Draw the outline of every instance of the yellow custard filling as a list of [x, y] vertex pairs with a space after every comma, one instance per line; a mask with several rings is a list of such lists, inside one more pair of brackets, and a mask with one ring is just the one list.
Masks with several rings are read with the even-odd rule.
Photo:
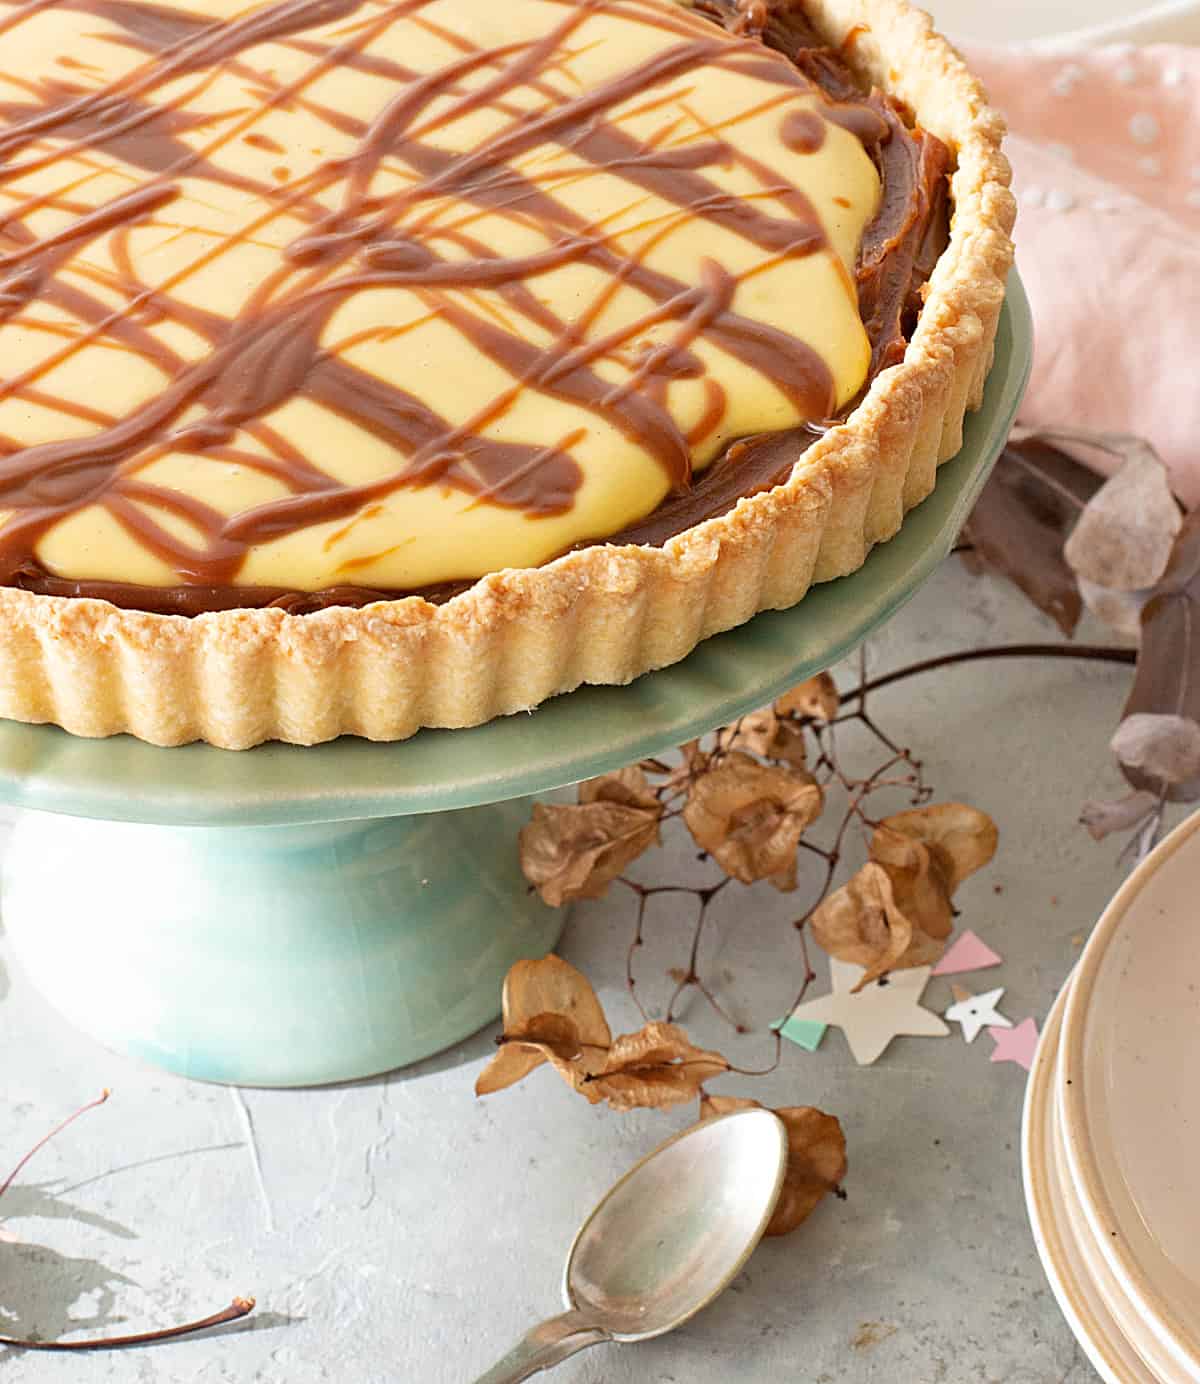
[[[880, 177], [858, 138], [829, 121], [808, 144], [789, 135], [798, 112], [823, 105], [785, 59], [662, 0], [478, 0], [243, 7], [212, 0], [125, 6], [85, 1], [33, 10], [0, 3], [0, 436], [7, 466], [45, 456], [50, 473], [35, 558], [54, 575], [161, 586], [208, 580], [310, 591], [341, 585], [407, 590], [542, 562], [576, 543], [608, 537], [655, 509], [680, 480], [668, 461], [673, 446], [699, 471], [738, 437], [787, 428], [842, 407], [861, 390], [871, 357], [853, 282], [859, 242], [880, 201]], [[290, 29], [231, 46], [198, 21], [243, 27], [280, 10], [305, 11]], [[828, 384], [800, 398], [774, 342], [813, 357]], [[33, 482], [3, 515], [6, 528], [27, 522], [39, 495]], [[314, 336], [298, 367], [284, 345], [291, 320]], [[512, 459], [500, 482], [483, 462], [489, 445]], [[330, 494], [344, 496], [331, 508], [282, 505]], [[270, 321], [274, 334], [253, 348], [255, 323]], [[224, 351], [230, 362], [209, 381], [203, 370]]]

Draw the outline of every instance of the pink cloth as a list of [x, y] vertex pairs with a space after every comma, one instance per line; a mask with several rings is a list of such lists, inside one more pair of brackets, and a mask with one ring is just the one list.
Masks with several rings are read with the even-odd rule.
[[[1016, 236], [1018, 267], [1033, 304], [1036, 340], [1033, 376], [1021, 417], [1028, 424], [1064, 423], [1134, 433], [1149, 438], [1168, 464], [1176, 491], [1188, 506], [1200, 503], [1200, 108], [1200, 49], [1157, 44], [1145, 48], [1113, 47], [1043, 55], [1016, 49], [972, 48], [965, 55], [1011, 126], [1007, 146], [1019, 208]], [[1080, 457], [1099, 468], [1105, 459], [1090, 451]]]

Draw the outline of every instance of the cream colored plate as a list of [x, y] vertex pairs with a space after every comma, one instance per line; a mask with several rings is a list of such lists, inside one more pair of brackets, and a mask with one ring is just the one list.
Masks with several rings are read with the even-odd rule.
[[1063, 1020], [1060, 1081], [1064, 1149], [1079, 1199], [1107, 1265], [1145, 1322], [1176, 1361], [1180, 1379], [1200, 1382], [1200, 813], [1181, 825], [1133, 874], [1106, 910], [1083, 953]]
[[1068, 1190], [1060, 1183], [1056, 1148], [1054, 1090], [1062, 1016], [1071, 982], [1067, 983], [1049, 1014], [1027, 1088], [1022, 1127], [1022, 1161], [1026, 1203], [1039, 1255], [1055, 1298], [1089, 1360], [1107, 1384], [1167, 1384], [1163, 1378], [1151, 1370], [1120, 1329], [1093, 1274], [1067, 1204]]
[[1118, 1331], [1146, 1365], [1152, 1377], [1167, 1384], [1189, 1384], [1189, 1376], [1181, 1368], [1173, 1351], [1149, 1324], [1143, 1304], [1130, 1297], [1126, 1287], [1113, 1273], [1098, 1243], [1096, 1235], [1082, 1204], [1065, 1145], [1061, 1116], [1062, 1071], [1060, 1038], [1060, 1060], [1056, 1063], [1051, 1092], [1052, 1155], [1058, 1202], [1080, 1255], [1081, 1269], [1095, 1289]]

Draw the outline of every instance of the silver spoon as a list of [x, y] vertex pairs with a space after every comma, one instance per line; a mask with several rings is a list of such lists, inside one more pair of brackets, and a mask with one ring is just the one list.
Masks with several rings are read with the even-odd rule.
[[784, 1125], [768, 1110], [742, 1110], [692, 1127], [666, 1141], [631, 1169], [596, 1207], [579, 1230], [569, 1252], [564, 1277], [565, 1312], [534, 1327], [502, 1360], [477, 1380], [475, 1384], [515, 1384], [589, 1346], [603, 1342], [639, 1342], [673, 1330], [715, 1299], [738, 1273], [763, 1234], [778, 1200], [786, 1167], [787, 1141]]

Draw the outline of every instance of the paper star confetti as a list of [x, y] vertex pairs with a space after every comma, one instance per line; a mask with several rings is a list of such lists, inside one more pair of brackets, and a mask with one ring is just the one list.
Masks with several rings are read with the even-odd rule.
[[1015, 1027], [989, 1027], [988, 1031], [995, 1044], [990, 1060], [994, 1062], [1013, 1062], [1027, 1070], [1031, 1069], [1039, 1039], [1037, 1026], [1033, 1018], [1027, 1018]]
[[985, 969], [1002, 963], [1003, 958], [986, 945], [974, 932], [967, 930], [949, 948], [934, 968], [932, 974], [938, 976], [957, 974]]
[[809, 1052], [815, 1051], [822, 1041], [827, 1028], [825, 1023], [802, 1020], [790, 1016], [775, 1026], [780, 1035]]
[[960, 1024], [965, 1041], [971, 1044], [985, 1025], [1007, 1030], [1012, 1027], [1011, 1021], [997, 1011], [996, 1007], [1004, 993], [1004, 986], [976, 996], [961, 987], [952, 987], [955, 1002], [945, 1011], [945, 1019]]
[[830, 1024], [842, 1028], [854, 1058], [861, 1065], [870, 1065], [881, 1055], [896, 1035], [945, 1036], [950, 1031], [940, 1017], [918, 1003], [930, 976], [931, 967], [926, 966], [892, 972], [884, 981], [871, 984], [857, 994], [850, 993], [864, 974], [865, 968], [831, 958], [832, 993], [797, 1006], [785, 1025], [792, 1022]]

